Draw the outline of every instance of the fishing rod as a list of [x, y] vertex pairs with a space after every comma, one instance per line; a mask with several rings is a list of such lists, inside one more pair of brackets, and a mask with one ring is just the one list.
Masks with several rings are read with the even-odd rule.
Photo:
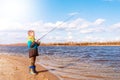
[[[38, 41], [45, 37], [45, 36], [56, 29], [58, 27], [55, 27], [49, 31], [37, 40]], [[73, 15], [69, 17], [62, 22], [65, 22], [69, 20], [75, 16]], [[60, 26], [64, 23], [62, 23], [57, 26]]]

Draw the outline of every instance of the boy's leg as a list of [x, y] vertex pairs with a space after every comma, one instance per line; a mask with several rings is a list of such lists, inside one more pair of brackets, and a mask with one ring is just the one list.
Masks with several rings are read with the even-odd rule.
[[30, 60], [30, 66], [35, 66], [36, 56], [35, 57], [31, 57]]
[[32, 74], [36, 74], [36, 65], [35, 67], [36, 55], [35, 57], [31, 57], [30, 60], [30, 68], [29, 66], [30, 70], [31, 75]]

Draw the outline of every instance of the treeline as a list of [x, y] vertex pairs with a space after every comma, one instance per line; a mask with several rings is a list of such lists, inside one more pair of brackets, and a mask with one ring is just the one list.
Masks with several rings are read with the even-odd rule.
[[[40, 46], [120, 46], [120, 41], [116, 42], [69, 42], [55, 43], [57, 42], [53, 43], [41, 43]], [[0, 46], [27, 46], [27, 44], [25, 43], [18, 43], [14, 44], [1, 44]]]
[[41, 43], [41, 46], [120, 46], [120, 41], [118, 42], [70, 42], [56, 43]]

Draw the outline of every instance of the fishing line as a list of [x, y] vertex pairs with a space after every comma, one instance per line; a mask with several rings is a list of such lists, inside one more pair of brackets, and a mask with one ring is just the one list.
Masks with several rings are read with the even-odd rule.
[[[41, 37], [38, 39], [38, 41], [45, 37], [46, 35], [53, 31], [57, 28], [59, 27], [55, 27], [49, 31]], [[66, 22], [75, 16], [73, 15], [69, 17], [62, 22]], [[62, 23], [57, 26], [59, 26], [63, 25], [63, 23]]]

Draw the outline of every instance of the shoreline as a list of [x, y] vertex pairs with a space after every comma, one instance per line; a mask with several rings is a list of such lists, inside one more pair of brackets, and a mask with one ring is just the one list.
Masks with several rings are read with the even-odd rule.
[[47, 69], [42, 66], [43, 65], [37, 64], [37, 66], [36, 64], [38, 73], [37, 75], [33, 75], [29, 74], [28, 70], [29, 71], [28, 67], [29, 63], [29, 62], [28, 58], [27, 58], [20, 56], [8, 55], [2, 54], [4, 55], [0, 54], [0, 80], [60, 80], [59, 78], [52, 73]]
[[[120, 46], [120, 45], [39, 45], [44, 47], [45, 46], [49, 46], [47, 47], [52, 46], [56, 46], [54, 47], [63, 46], [72, 46], [70, 47], [75, 46], [80, 46], [80, 47], [84, 46], [82, 47], [87, 46]], [[14, 46], [12, 47], [17, 46], [21, 46], [22, 47], [23, 46], [24, 47], [28, 45], [21, 45], [11, 44], [9, 45], [0, 45], [1, 46], [5, 47], [3, 46], [8, 47], [6, 46], [10, 47], [8, 46]]]
[[[114, 42], [63, 42], [59, 43], [55, 42], [51, 43], [45, 43], [43, 42], [39, 45], [42, 46], [120, 46], [120, 41], [116, 42], [112, 41]], [[11, 44], [0, 44], [0, 46], [27, 46], [27, 43], [13, 43]]]

